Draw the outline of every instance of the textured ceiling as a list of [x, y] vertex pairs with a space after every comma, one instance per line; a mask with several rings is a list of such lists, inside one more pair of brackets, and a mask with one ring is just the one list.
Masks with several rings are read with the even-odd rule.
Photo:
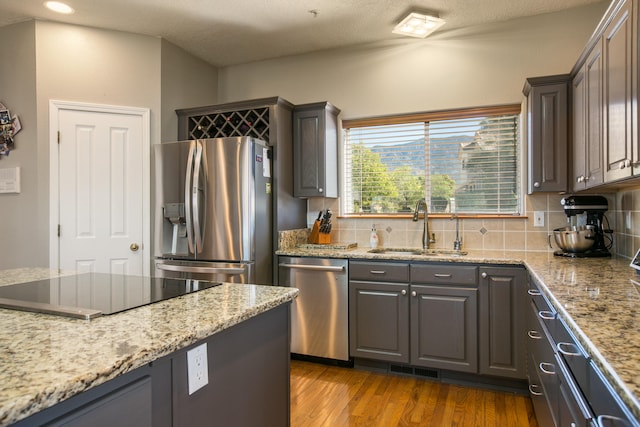
[[32, 19], [50, 20], [161, 37], [214, 65], [223, 66], [364, 43], [396, 39], [402, 37], [391, 33], [393, 26], [411, 10], [432, 12], [447, 21], [442, 31], [558, 11], [603, 1], [599, 0], [180, 0], [66, 0], [77, 12], [72, 15], [58, 15], [43, 8], [43, 0], [0, 0], [0, 26]]

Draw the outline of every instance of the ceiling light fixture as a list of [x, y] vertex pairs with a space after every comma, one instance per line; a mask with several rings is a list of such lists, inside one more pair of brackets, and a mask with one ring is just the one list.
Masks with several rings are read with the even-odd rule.
[[66, 4], [61, 2], [55, 1], [48, 1], [44, 3], [45, 7], [55, 12], [65, 14], [71, 14], [75, 12], [73, 8]]
[[424, 38], [445, 24], [445, 20], [433, 16], [412, 12], [397, 25], [392, 32], [396, 34], [420, 38]]

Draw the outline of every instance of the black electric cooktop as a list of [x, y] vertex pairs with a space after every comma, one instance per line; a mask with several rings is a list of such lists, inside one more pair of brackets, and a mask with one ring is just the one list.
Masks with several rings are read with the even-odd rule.
[[78, 274], [4, 286], [0, 286], [0, 307], [45, 313], [85, 319], [89, 319], [102, 315], [112, 314], [220, 285], [222, 283], [184, 279], [162, 278], [96, 273]]

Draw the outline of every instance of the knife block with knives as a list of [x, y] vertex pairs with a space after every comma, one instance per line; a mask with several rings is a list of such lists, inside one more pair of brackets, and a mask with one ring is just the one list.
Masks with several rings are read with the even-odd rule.
[[309, 236], [308, 242], [312, 244], [331, 244], [331, 239], [330, 232], [332, 227], [331, 218], [332, 212], [328, 209], [325, 211], [320, 211], [318, 218], [314, 222], [311, 232]]

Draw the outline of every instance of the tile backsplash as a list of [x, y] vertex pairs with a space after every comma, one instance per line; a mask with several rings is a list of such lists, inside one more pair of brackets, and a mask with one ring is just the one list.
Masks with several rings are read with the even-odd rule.
[[[462, 249], [504, 251], [504, 256], [524, 251], [553, 251], [557, 249], [551, 237], [553, 248], [549, 248], [549, 237], [555, 228], [567, 225], [567, 218], [561, 206], [560, 201], [564, 195], [548, 193], [526, 196], [526, 218], [492, 219], [459, 219], [459, 233], [462, 240]], [[421, 247], [422, 229], [423, 225], [422, 220], [415, 222], [407, 218], [400, 219], [382, 218], [341, 218], [334, 214], [339, 212], [339, 199], [311, 198], [308, 202], [308, 225], [312, 224], [320, 210], [330, 208], [334, 213], [332, 236], [332, 242], [355, 242], [361, 247], [368, 247], [372, 224], [376, 226], [381, 246], [394, 247]], [[611, 252], [626, 257], [632, 257], [640, 246], [640, 186], [601, 195], [606, 197], [609, 203], [609, 209], [605, 215], [609, 223], [608, 227], [614, 230], [613, 238], [614, 242]], [[430, 232], [435, 233], [436, 243], [431, 246], [437, 248], [452, 249], [456, 234], [456, 221], [448, 218], [431, 218], [429, 222]], [[544, 227], [534, 227], [534, 211], [544, 211]]]

